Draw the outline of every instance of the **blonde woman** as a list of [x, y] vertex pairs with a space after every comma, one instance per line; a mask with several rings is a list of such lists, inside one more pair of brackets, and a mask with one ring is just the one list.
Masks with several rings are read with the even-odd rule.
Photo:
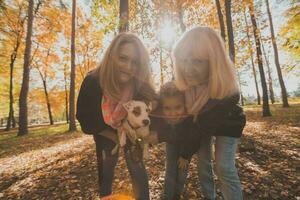
[[[116, 145], [117, 139], [117, 131], [120, 127], [121, 122], [126, 116], [126, 112], [121, 104], [132, 99], [147, 101], [152, 101], [155, 95], [150, 73], [149, 57], [145, 47], [137, 36], [129, 33], [121, 33], [113, 39], [104, 56], [100, 65], [95, 69], [88, 73], [83, 82], [78, 96], [76, 117], [80, 123], [83, 133], [92, 134], [95, 140], [98, 169], [99, 193], [100, 197], [109, 196], [112, 192], [112, 183], [114, 175], [114, 171], [118, 158], [118, 153], [112, 155], [112, 151]], [[124, 149], [126, 162], [132, 181], [135, 199], [149, 200], [148, 177], [142, 159], [142, 151], [128, 141]]]
[[199, 132], [187, 138], [185, 151], [181, 153], [181, 157], [179, 160], [180, 167], [184, 167], [185, 160], [189, 160], [192, 155], [198, 151], [198, 166], [200, 183], [205, 196], [209, 199], [215, 199], [216, 195], [213, 177], [211, 157], [211, 135], [216, 137], [215, 149], [216, 169], [216, 173], [221, 184], [221, 191], [224, 198], [228, 200], [242, 199], [242, 191], [240, 182], [235, 164], [235, 152], [245, 124], [245, 116], [242, 109], [237, 105], [239, 100], [239, 90], [236, 79], [234, 67], [226, 50], [222, 39], [218, 33], [211, 28], [207, 27], [196, 27], [186, 32], [174, 48], [173, 53], [175, 64], [175, 80], [176, 84], [180, 90], [184, 91], [186, 107], [194, 122], [195, 128]]

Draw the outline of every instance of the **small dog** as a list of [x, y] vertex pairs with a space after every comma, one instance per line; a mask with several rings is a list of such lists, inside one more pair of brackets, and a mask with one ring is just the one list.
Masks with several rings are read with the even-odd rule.
[[137, 145], [136, 144], [140, 145], [143, 150], [143, 157], [146, 158], [148, 157], [148, 148], [149, 144], [148, 143], [145, 139], [150, 133], [149, 128], [150, 122], [149, 113], [151, 112], [152, 108], [151, 104], [147, 105], [145, 102], [132, 100], [122, 105], [126, 108], [125, 109], [127, 112], [127, 117], [123, 120], [122, 125], [121, 131], [118, 131], [118, 135], [120, 146], [123, 147], [126, 143], [126, 135], [133, 145]]

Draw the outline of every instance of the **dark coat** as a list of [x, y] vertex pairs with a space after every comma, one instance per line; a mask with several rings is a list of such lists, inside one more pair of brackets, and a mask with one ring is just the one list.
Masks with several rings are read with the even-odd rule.
[[[158, 134], [159, 141], [163, 142], [167, 142], [176, 144], [181, 147], [180, 154], [183, 158], [190, 159], [194, 153], [196, 153], [200, 147], [200, 142], [203, 137], [216, 136], [225, 136], [237, 138], [241, 137], [244, 127], [246, 123], [246, 118], [242, 108], [238, 104], [239, 99], [239, 95], [235, 95], [233, 96], [222, 100], [218, 100], [210, 99], [199, 114], [197, 118], [196, 122], [193, 122], [193, 117], [188, 117], [173, 128], [164, 121], [165, 120], [152, 119], [152, 128], [159, 133]], [[171, 131], [175, 131], [175, 134], [170, 134]]]
[[[82, 131], [87, 134], [97, 134], [104, 130], [108, 128], [113, 129], [105, 123], [102, 114], [101, 106], [101, 102], [103, 94], [100, 86], [99, 73], [97, 69], [94, 69], [87, 74], [82, 83], [79, 93], [77, 103], [77, 108], [76, 117], [80, 124]], [[138, 91], [135, 91], [134, 95], [134, 99], [137, 100], [150, 101], [153, 99], [147, 99], [140, 95]], [[144, 87], [142, 85], [141, 89]], [[155, 94], [153, 89], [154, 96]]]
[[88, 73], [84, 79], [81, 86], [77, 100], [77, 104], [76, 117], [80, 124], [82, 131], [87, 134], [95, 134], [99, 133], [105, 129], [111, 127], [105, 124], [102, 114], [101, 105], [101, 101], [103, 94], [100, 85], [99, 76], [96, 69]]

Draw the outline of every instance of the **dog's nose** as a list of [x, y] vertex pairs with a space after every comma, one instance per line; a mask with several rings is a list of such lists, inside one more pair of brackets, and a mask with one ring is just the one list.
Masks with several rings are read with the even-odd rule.
[[148, 120], [144, 120], [142, 121], [145, 126], [149, 125], [150, 121]]

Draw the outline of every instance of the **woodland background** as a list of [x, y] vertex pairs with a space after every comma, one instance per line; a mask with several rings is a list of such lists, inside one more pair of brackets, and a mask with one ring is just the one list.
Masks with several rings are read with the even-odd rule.
[[[164, 83], [172, 78], [172, 60], [170, 54], [173, 45], [184, 31], [198, 25], [213, 27], [221, 33], [236, 68], [241, 92], [241, 104], [245, 109], [248, 118], [248, 122], [241, 145], [237, 163], [244, 188], [245, 198], [252, 199], [300, 199], [299, 172], [300, 94], [300, 0], [164, 0], [44, 0], [0, 0], [0, 148], [0, 198], [43, 199], [65, 199], [96, 198], [96, 174], [94, 148], [91, 137], [83, 135], [76, 124], [75, 115], [76, 100], [81, 83], [87, 72], [96, 67], [113, 37], [120, 32], [129, 31], [138, 35], [144, 42], [150, 53], [151, 65], [157, 89]], [[151, 175], [150, 182], [153, 199], [158, 199], [162, 189], [164, 162], [156, 157], [164, 157], [163, 145], [153, 148], [152, 160], [146, 162], [155, 175]], [[117, 170], [115, 190], [131, 194], [128, 175]], [[191, 174], [187, 191], [190, 199], [201, 199], [201, 193], [196, 190], [197, 182]], [[64, 185], [59, 188], [55, 187], [58, 182]], [[122, 167], [124, 163], [122, 159], [118, 167]], [[195, 167], [193, 161], [191, 168]]]

